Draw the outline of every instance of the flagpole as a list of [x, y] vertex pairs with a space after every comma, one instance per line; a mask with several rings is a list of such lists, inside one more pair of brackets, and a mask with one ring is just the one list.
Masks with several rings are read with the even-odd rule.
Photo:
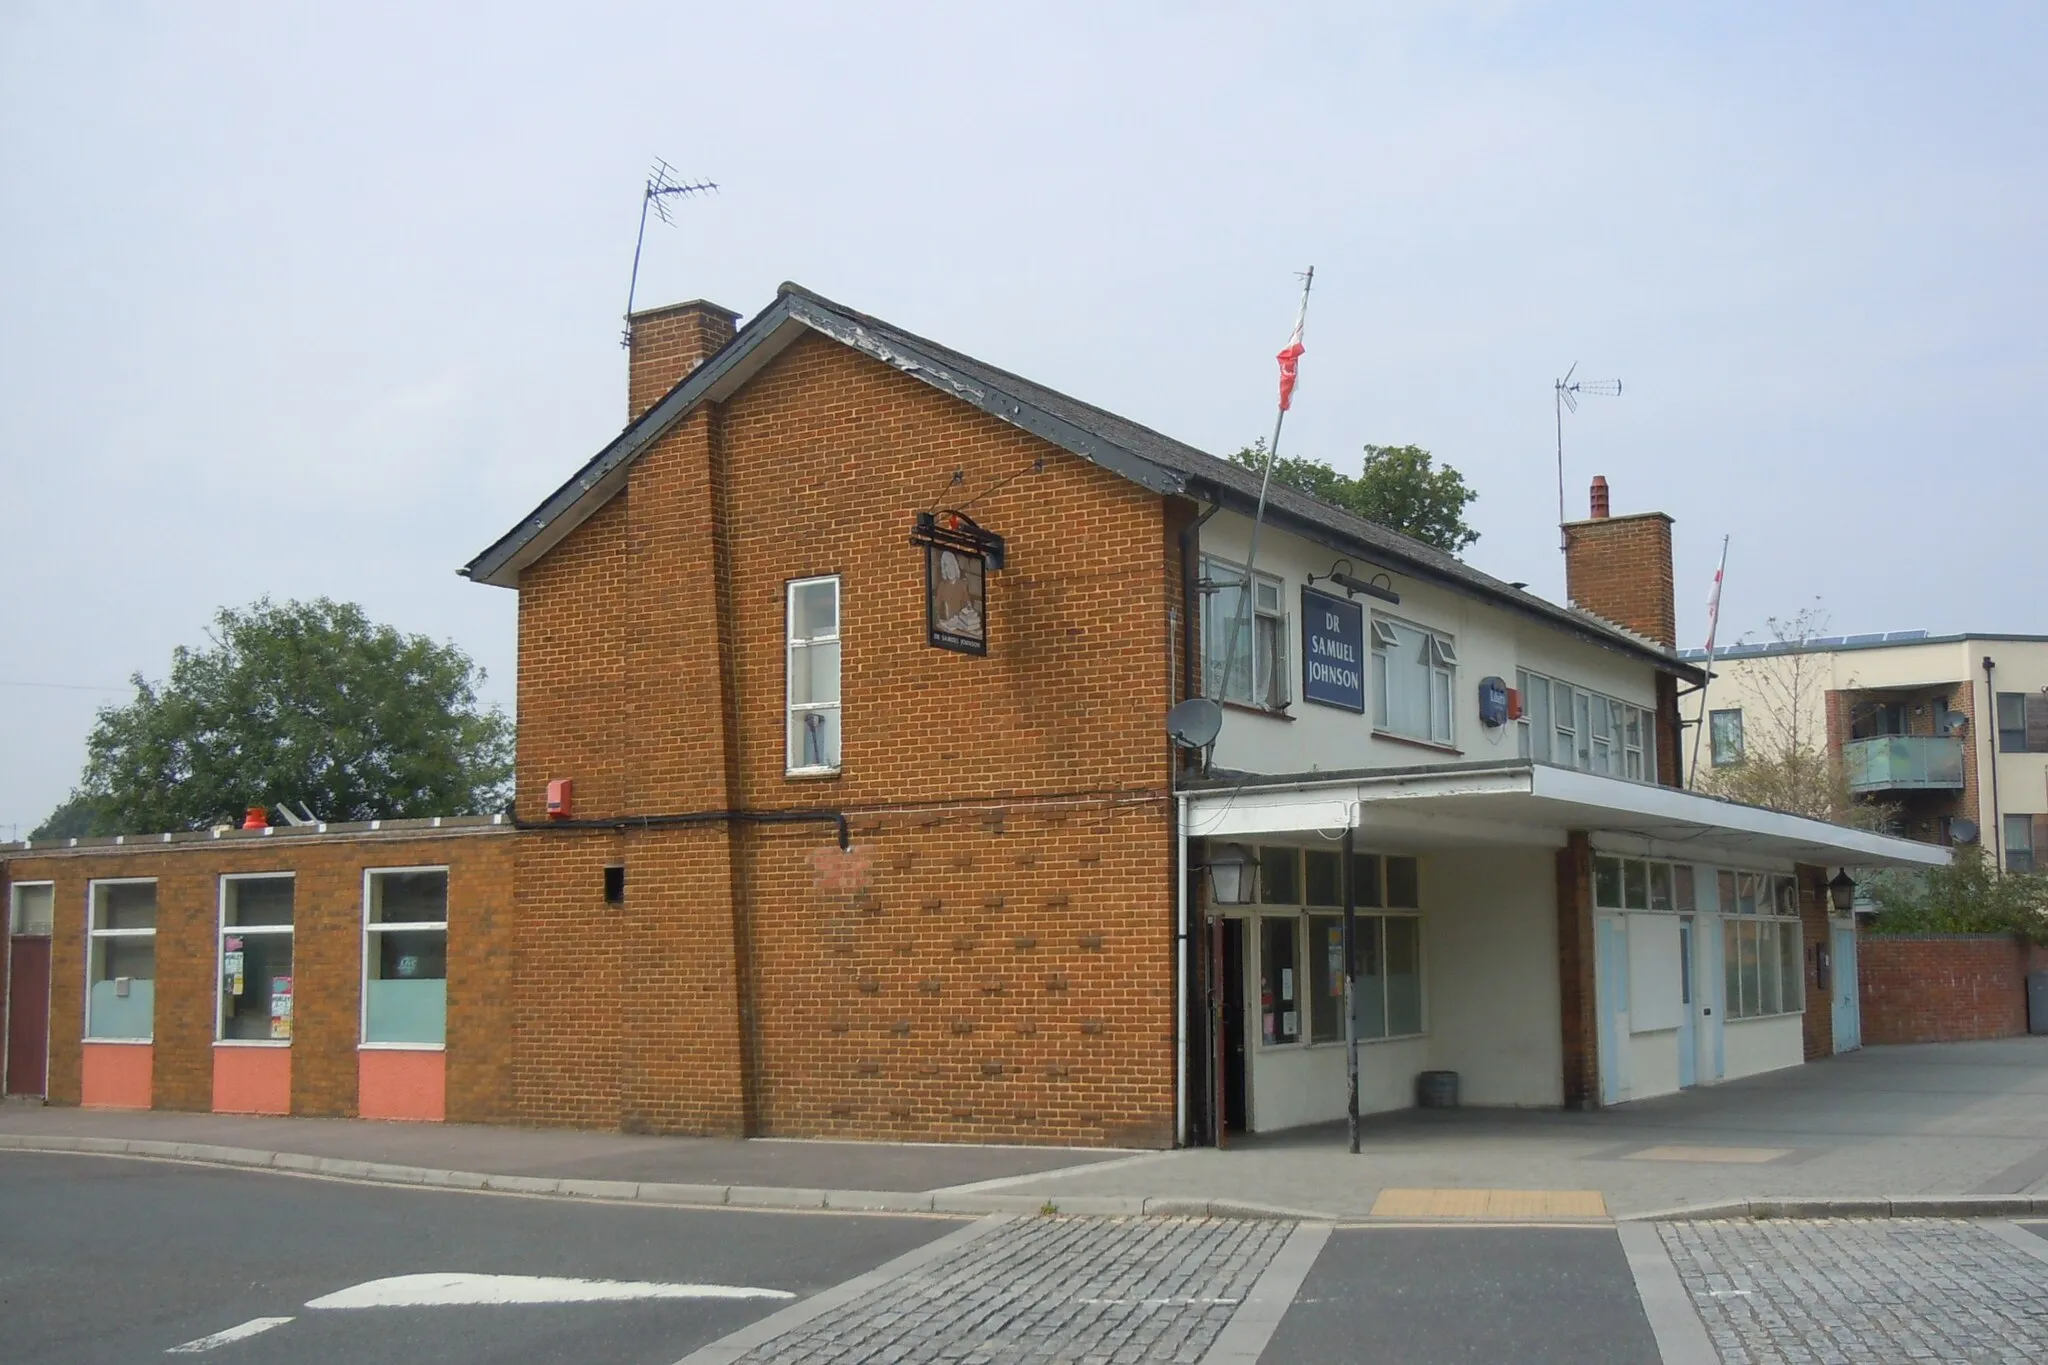
[[[1254, 601], [1256, 586], [1254, 571], [1263, 517], [1285, 417], [1291, 404], [1292, 383], [1284, 383], [1272, 438], [1267, 451], [1240, 592], [1240, 600], [1227, 637], [1222, 678], [1215, 695], [1218, 700], [1226, 699], [1234, 660], [1235, 646]], [[1315, 272], [1312, 265], [1303, 276], [1304, 286], [1295, 332], [1289, 346], [1299, 344]], [[1254, 641], [1251, 660], [1252, 688], [1256, 694], [1256, 645]]]
[[1699, 718], [1696, 723], [1695, 739], [1688, 785], [1696, 779], [1700, 747], [1707, 725], [1708, 694], [1711, 683], [1714, 654], [1718, 632], [1718, 618], [1730, 536], [1724, 534], [1724, 542], [1716, 574], [1710, 614], [1710, 628], [1706, 648], [1705, 669], [1706, 677], [1700, 688]]

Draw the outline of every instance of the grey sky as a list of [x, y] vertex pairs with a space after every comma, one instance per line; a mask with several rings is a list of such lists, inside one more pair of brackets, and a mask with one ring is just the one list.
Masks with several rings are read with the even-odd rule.
[[1733, 533], [1724, 639], [1821, 599], [1839, 629], [2048, 631], [2041, 542], [2048, 347], [2044, 339], [2048, 12], [2035, 5], [1592, 5], [470, 6], [97, 5], [11, 1], [0, 9], [0, 572], [0, 837], [38, 822], [76, 780], [94, 706], [122, 695], [16, 683], [118, 686], [135, 669], [158, 677], [219, 604], [327, 593], [471, 651], [510, 707], [515, 597], [453, 574], [617, 430], [625, 413], [619, 327], [643, 170], [656, 155], [726, 188], [650, 234], [641, 303], [704, 295], [752, 314], [787, 278], [1221, 452], [1266, 433], [1300, 267], [1318, 267], [1301, 388], [1284, 446], [1348, 467], [1363, 442], [1425, 444], [1481, 490], [1473, 563], [1559, 595], [1550, 380], [1571, 363], [1628, 387], [1566, 419], [1568, 495], [1605, 472], [1618, 509], [1674, 512], [1682, 642], [1697, 644], [1719, 536]]

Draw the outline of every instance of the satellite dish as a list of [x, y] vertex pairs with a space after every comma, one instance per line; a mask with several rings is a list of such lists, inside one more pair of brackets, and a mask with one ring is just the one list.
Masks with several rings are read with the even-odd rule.
[[1977, 842], [1980, 832], [1977, 822], [1966, 818], [1957, 818], [1950, 823], [1950, 836], [1956, 844], [1968, 844]]
[[1222, 707], [1212, 699], [1197, 697], [1176, 704], [1167, 714], [1166, 727], [1170, 739], [1176, 746], [1187, 749], [1202, 749], [1213, 743], [1219, 734], [1223, 719]]

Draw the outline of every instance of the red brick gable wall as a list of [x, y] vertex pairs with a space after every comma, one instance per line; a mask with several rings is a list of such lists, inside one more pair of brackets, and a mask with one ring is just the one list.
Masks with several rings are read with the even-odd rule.
[[[521, 576], [519, 813], [538, 821], [548, 778], [574, 778], [577, 817], [830, 806], [854, 817], [855, 850], [839, 855], [830, 825], [538, 832], [518, 838], [519, 958], [514, 1093], [522, 1119], [676, 1132], [890, 1135], [928, 1139], [1169, 1143], [1173, 1070], [1170, 756], [1163, 729], [1179, 644], [1179, 565], [1166, 501], [835, 342], [811, 336], [794, 344], [723, 405], [704, 408], [663, 436], [633, 467], [625, 490]], [[842, 576], [843, 773], [830, 779], [785, 778], [785, 583], [823, 573]], [[988, 577], [989, 656], [937, 651], [925, 642], [923, 555], [908, 540], [916, 510], [962, 504], [1014, 475], [970, 512], [1009, 543], [1009, 567]], [[605, 863], [626, 866], [626, 904], [602, 903]]]

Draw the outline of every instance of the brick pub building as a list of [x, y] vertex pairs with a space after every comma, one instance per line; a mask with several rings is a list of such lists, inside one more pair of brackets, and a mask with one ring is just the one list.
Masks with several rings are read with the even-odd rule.
[[[1353, 1015], [1366, 1109], [1405, 1106], [1422, 1070], [1459, 1071], [1468, 1103], [1593, 1106], [1786, 1065], [1830, 1051], [1825, 877], [1831, 865], [1937, 862], [1942, 851], [1679, 792], [1677, 698], [1701, 676], [1674, 652], [1669, 517], [1593, 515], [1568, 527], [1571, 605], [1557, 605], [1306, 497], [1275, 489], [1253, 581], [1242, 568], [1256, 476], [1149, 430], [789, 285], [751, 322], [701, 301], [635, 316], [627, 427], [464, 573], [519, 594], [518, 775], [511, 816], [1, 847], [17, 961], [48, 960], [45, 1063], [10, 1046], [8, 1088], [71, 1103], [586, 1126], [651, 1132], [1163, 1146], [1335, 1117], [1344, 1107], [1342, 887], [1358, 902]], [[1203, 692], [1222, 693], [1222, 733], [1202, 752], [1169, 743], [1166, 712]]]

